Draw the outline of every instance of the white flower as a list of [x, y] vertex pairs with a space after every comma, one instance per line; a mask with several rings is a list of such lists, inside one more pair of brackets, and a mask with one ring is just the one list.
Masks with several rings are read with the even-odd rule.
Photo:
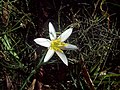
[[46, 55], [44, 59], [44, 62], [47, 62], [53, 55], [55, 53], [58, 55], [63, 62], [64, 63], [68, 66], [68, 61], [66, 56], [62, 50], [73, 50], [77, 49], [77, 46], [71, 44], [65, 43], [63, 42], [71, 35], [73, 28], [70, 28], [68, 29], [64, 32], [57, 38], [55, 30], [51, 22], [49, 22], [49, 35], [51, 40], [44, 38], [38, 38], [34, 39], [35, 42], [40, 45], [48, 48], [47, 54]]

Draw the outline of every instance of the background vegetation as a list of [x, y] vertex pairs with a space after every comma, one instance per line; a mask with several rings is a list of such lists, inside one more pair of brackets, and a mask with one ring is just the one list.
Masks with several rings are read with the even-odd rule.
[[[119, 61], [120, 55], [120, 36], [119, 25], [120, 5], [119, 0], [60, 0], [1, 0], [0, 3], [0, 63], [0, 89], [3, 90], [120, 90], [120, 65]], [[74, 30], [70, 38], [66, 41], [78, 46], [79, 49], [75, 51], [64, 51], [69, 60], [69, 65], [68, 67], [63, 64], [56, 55], [47, 63], [43, 63], [43, 58], [47, 50], [42, 47], [37, 45], [33, 40], [38, 37], [45, 37], [49, 38], [48, 33], [48, 22], [52, 22], [56, 29], [58, 34], [64, 31], [66, 27], [73, 26]]]

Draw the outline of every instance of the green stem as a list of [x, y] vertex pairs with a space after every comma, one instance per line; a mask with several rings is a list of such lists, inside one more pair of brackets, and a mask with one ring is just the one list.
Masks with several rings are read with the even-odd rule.
[[24, 90], [24, 88], [27, 83], [30, 79], [36, 72], [39, 67], [43, 64], [42, 62], [46, 53], [44, 53], [38, 64], [35, 69], [31, 71], [30, 75], [28, 77], [24, 82], [21, 88], [20, 89], [20, 90]]

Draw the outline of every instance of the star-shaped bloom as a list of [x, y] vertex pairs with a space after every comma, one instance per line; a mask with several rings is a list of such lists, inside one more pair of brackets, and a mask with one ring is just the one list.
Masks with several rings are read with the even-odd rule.
[[57, 36], [54, 28], [51, 22], [49, 22], [49, 33], [50, 39], [42, 38], [38, 38], [34, 39], [35, 42], [40, 45], [48, 48], [47, 54], [45, 55], [44, 62], [47, 62], [54, 54], [55, 53], [58, 55], [65, 65], [66, 64], [68, 67], [68, 60], [66, 56], [63, 51], [64, 50], [73, 50], [77, 49], [77, 46], [63, 42], [71, 35], [73, 28], [70, 28], [65, 31], [58, 37]]

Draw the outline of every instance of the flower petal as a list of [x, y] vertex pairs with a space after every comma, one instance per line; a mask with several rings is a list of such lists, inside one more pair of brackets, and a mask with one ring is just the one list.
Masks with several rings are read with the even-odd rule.
[[64, 50], [75, 50], [79, 48], [75, 45], [69, 44], [68, 44], [64, 47]]
[[57, 54], [63, 62], [65, 64], [68, 66], [68, 62], [67, 58], [63, 52], [62, 53], [57, 51], [56, 52]]
[[70, 28], [68, 29], [61, 34], [58, 38], [60, 38], [62, 42], [64, 41], [71, 35], [73, 28]]
[[54, 50], [49, 49], [47, 52], [47, 53], [44, 59], [44, 62], [46, 62], [53, 56], [54, 52]]
[[56, 38], [56, 34], [55, 29], [51, 22], [49, 22], [49, 35], [51, 40], [55, 40]]
[[35, 42], [40, 45], [46, 47], [50, 47], [50, 40], [45, 38], [38, 38], [34, 39]]

